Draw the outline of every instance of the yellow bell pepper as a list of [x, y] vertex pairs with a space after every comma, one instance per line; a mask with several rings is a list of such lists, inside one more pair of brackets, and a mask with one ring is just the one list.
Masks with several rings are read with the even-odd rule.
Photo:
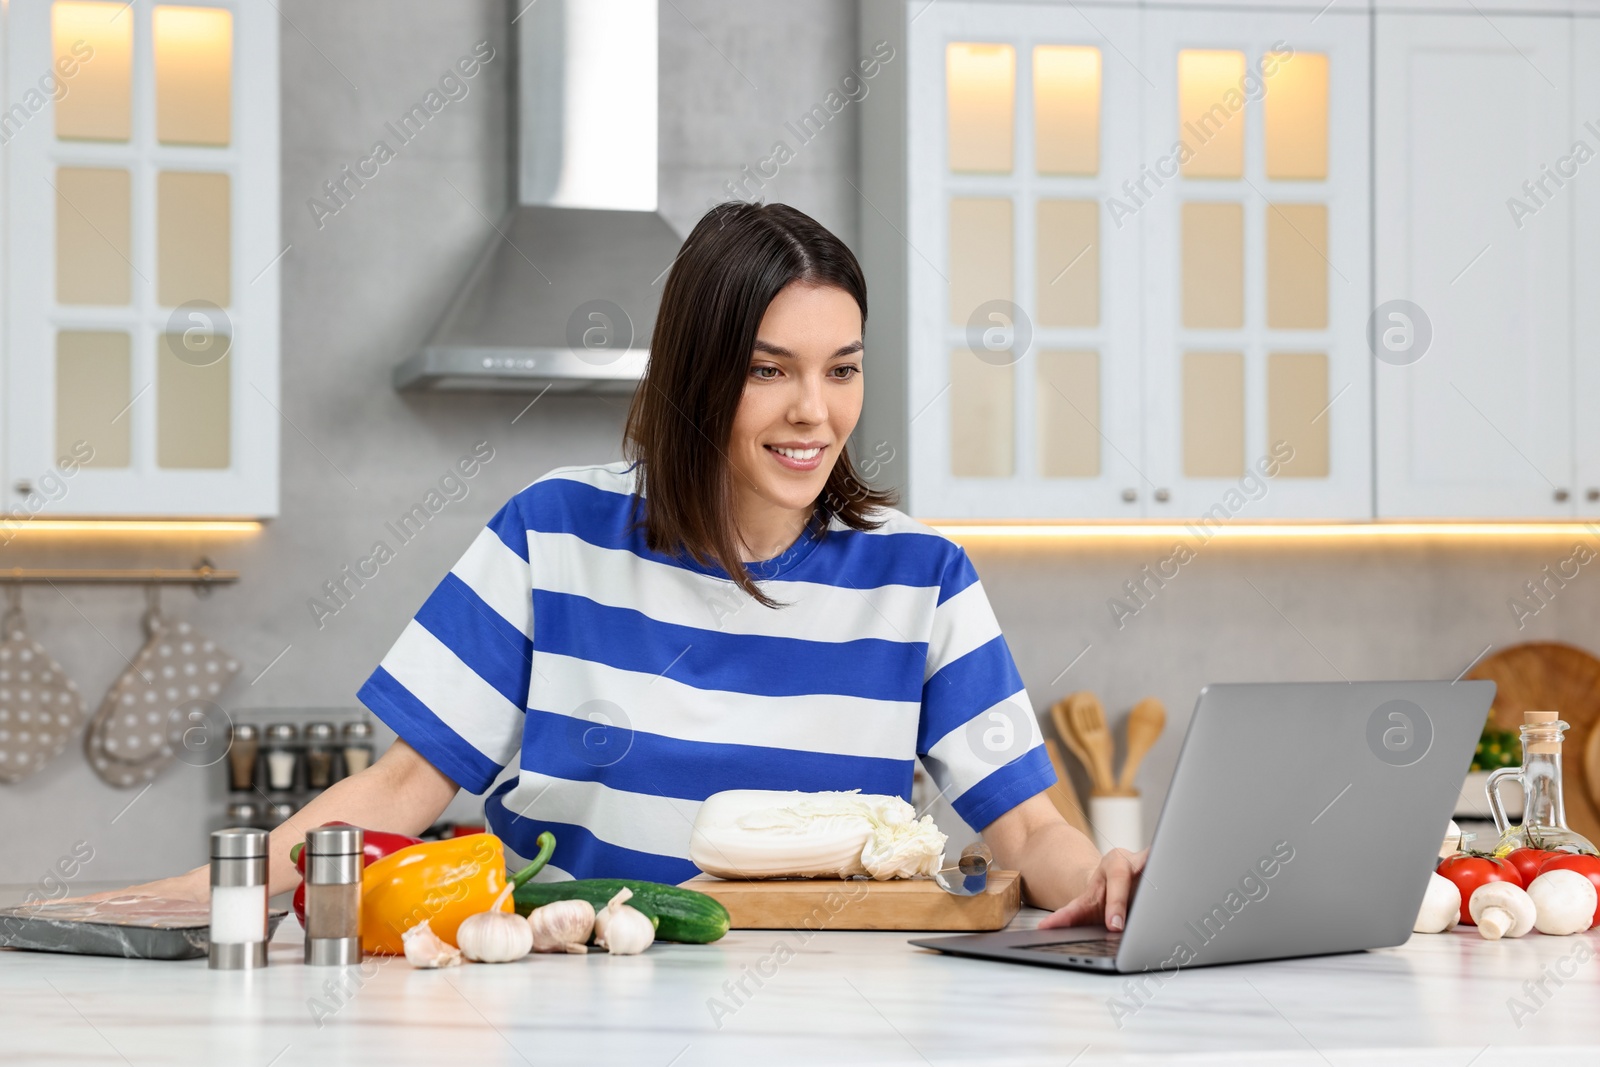
[[[363, 876], [361, 931], [364, 951], [369, 954], [403, 955], [402, 933], [424, 920], [442, 940], [454, 945], [459, 925], [469, 916], [491, 910], [507, 881], [502, 841], [495, 835], [484, 833], [409, 846], [366, 866]], [[515, 908], [509, 894], [497, 910], [511, 912]]]

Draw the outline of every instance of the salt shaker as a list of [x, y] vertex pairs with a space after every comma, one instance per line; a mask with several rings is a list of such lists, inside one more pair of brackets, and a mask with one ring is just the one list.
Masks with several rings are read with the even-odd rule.
[[357, 827], [326, 826], [307, 831], [306, 838], [305, 962], [309, 965], [340, 966], [358, 964], [362, 961], [361, 908], [363, 862], [363, 830]]
[[275, 792], [287, 792], [295, 789], [299, 761], [298, 740], [298, 730], [293, 723], [272, 723], [265, 731], [265, 753], [267, 788]]
[[218, 830], [210, 835], [210, 890], [209, 969], [237, 970], [264, 967], [267, 962], [267, 906], [268, 834], [260, 829], [236, 827]]

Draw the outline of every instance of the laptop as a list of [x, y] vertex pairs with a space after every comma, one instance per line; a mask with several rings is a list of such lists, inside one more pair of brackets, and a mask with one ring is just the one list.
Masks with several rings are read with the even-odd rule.
[[1120, 935], [1099, 927], [1009, 931], [911, 940], [914, 945], [960, 956], [1119, 974], [1151, 973], [1163, 979], [1190, 967], [1351, 952], [1398, 945], [1407, 941], [1496, 689], [1491, 681], [1227, 684], [1206, 686], [1199, 696], [1153, 836], [1148, 861]]

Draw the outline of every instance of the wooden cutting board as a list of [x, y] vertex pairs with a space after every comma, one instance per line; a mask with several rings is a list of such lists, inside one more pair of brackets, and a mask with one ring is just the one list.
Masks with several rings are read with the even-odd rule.
[[1506, 648], [1481, 661], [1466, 675], [1470, 679], [1493, 679], [1498, 687], [1489, 718], [1498, 729], [1518, 730], [1524, 710], [1556, 710], [1570, 726], [1563, 739], [1562, 766], [1564, 807], [1569, 827], [1593, 841], [1600, 842], [1600, 711], [1600, 660], [1582, 649], [1558, 642], [1531, 642]]
[[927, 879], [881, 881], [818, 879], [725, 880], [702, 874], [681, 885], [712, 896], [729, 909], [732, 929], [892, 930], [915, 931], [991, 931], [1005, 928], [1021, 907], [1021, 880], [1017, 872], [990, 870], [986, 892], [969, 897], [954, 897]]

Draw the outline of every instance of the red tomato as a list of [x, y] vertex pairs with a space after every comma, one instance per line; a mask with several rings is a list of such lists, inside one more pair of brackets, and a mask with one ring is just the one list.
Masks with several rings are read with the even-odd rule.
[[1469, 904], [1472, 893], [1480, 886], [1489, 882], [1506, 881], [1521, 888], [1523, 884], [1516, 868], [1508, 860], [1482, 854], [1459, 853], [1442, 861], [1437, 868], [1437, 873], [1453, 882], [1461, 893], [1460, 923], [1464, 925], [1476, 925], [1469, 912]]
[[1530, 847], [1514, 849], [1506, 858], [1516, 869], [1525, 889], [1536, 876], [1543, 863], [1562, 854], [1558, 852]]
[[[1595, 885], [1600, 894], [1600, 857], [1592, 853], [1557, 853], [1554, 858], [1546, 860], [1540, 867], [1538, 873], [1554, 870], [1572, 870], [1584, 875]], [[1600, 922], [1600, 902], [1597, 902], [1596, 912], [1591, 922], [1591, 928]]]

